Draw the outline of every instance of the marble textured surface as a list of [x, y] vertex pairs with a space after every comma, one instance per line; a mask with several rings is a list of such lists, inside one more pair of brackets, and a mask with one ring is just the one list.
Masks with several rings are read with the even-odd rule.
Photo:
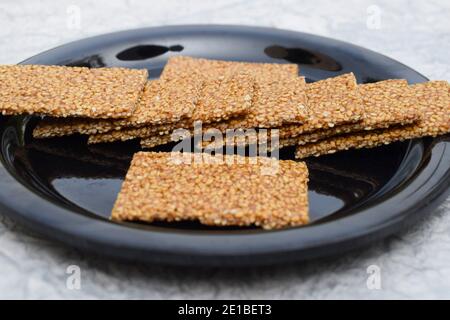
[[[345, 298], [450, 298], [450, 197], [425, 220], [408, 230], [366, 249], [350, 253], [338, 258], [328, 259], [287, 266], [240, 270], [164, 268], [113, 262], [97, 257], [89, 257], [82, 253], [38, 237], [0, 214], [0, 298], [154, 298], [158, 299], [183, 298], [283, 298]], [[297, 1], [293, 0], [273, 1], [265, 0], [163, 1], [104, 0], [100, 1], [2, 0], [0, 6], [0, 63], [16, 63], [32, 55], [61, 44], [88, 36], [125, 29], [156, 25], [206, 23], [260, 25], [308, 32], [352, 42], [387, 55], [412, 67], [430, 78], [450, 80], [450, 2], [445, 0], [357, 1]], [[71, 290], [66, 287], [66, 267], [77, 264], [81, 269], [81, 290]], [[367, 286], [367, 268], [370, 264], [378, 266], [381, 273], [381, 290], [370, 290]]]

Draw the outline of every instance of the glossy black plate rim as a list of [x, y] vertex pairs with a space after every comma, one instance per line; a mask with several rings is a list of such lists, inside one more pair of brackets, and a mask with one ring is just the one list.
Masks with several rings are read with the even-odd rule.
[[[109, 256], [155, 263], [210, 266], [238, 266], [271, 264], [340, 253], [373, 242], [417, 221], [426, 212], [430, 212], [449, 194], [450, 170], [447, 165], [450, 160], [450, 150], [444, 144], [437, 152], [428, 166], [432, 166], [421, 179], [415, 179], [394, 196], [375, 206], [335, 221], [306, 227], [267, 232], [243, 234], [198, 234], [178, 231], [162, 232], [127, 228], [121, 225], [76, 214], [69, 210], [44, 199], [19, 182], [8, 170], [4, 164], [0, 167], [0, 210], [34, 230], [47, 236], [78, 248]], [[119, 32], [98, 37], [114, 38], [137, 32], [152, 32], [200, 30], [206, 27], [210, 30], [225, 31], [244, 30], [248, 32], [279, 34], [287, 33], [334, 42], [369, 52], [369, 50], [335, 40], [290, 31], [255, 27], [208, 25], [190, 25], [150, 28]], [[45, 52], [40, 55], [63, 48], [75, 48], [79, 42], [94, 41], [97, 37], [93, 37], [64, 45]], [[38, 63], [40, 54], [23, 62], [24, 63]], [[402, 208], [393, 208], [393, 202], [402, 201]], [[390, 59], [392, 63], [400, 64], [406, 69], [411, 69]]]

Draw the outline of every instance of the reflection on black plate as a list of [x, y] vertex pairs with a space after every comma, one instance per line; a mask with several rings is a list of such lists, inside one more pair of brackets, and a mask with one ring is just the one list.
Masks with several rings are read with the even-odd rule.
[[[30, 117], [3, 117], [0, 121], [1, 154], [0, 183], [2, 190], [0, 205], [7, 213], [39, 231], [57, 239], [85, 249], [113, 256], [144, 261], [180, 264], [231, 265], [267, 264], [340, 252], [369, 242], [388, 234], [413, 221], [426, 207], [428, 211], [442, 199], [448, 187], [450, 154], [448, 138], [433, 139], [429, 138], [394, 144], [370, 150], [356, 150], [306, 160], [310, 171], [309, 191], [311, 224], [305, 227], [274, 231], [265, 231], [255, 228], [218, 228], [203, 226], [195, 222], [141, 224], [137, 223], [112, 223], [108, 218], [133, 154], [140, 149], [137, 141], [87, 146], [85, 137], [78, 136], [40, 140], [32, 139], [30, 132], [38, 119]], [[259, 28], [220, 26], [188, 26], [144, 29], [107, 35], [76, 42], [44, 53], [30, 59], [24, 63], [101, 67], [119, 66], [149, 69], [151, 78], [158, 77], [168, 57], [181, 54], [216, 59], [263, 62], [299, 63], [302, 75], [311, 81], [353, 71], [360, 82], [370, 82], [390, 78], [406, 78], [411, 83], [425, 81], [424, 77], [399, 63], [370, 51], [344, 43], [301, 33]], [[294, 149], [286, 147], [280, 154], [281, 159], [293, 159]], [[170, 144], [154, 150], [170, 151]]]

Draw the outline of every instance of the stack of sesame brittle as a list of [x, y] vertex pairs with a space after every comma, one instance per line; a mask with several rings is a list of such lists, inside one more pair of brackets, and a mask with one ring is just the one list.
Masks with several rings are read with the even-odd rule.
[[[171, 133], [175, 129], [180, 128], [193, 129], [193, 121], [200, 121], [204, 124], [226, 128], [230, 126], [251, 128], [259, 125], [263, 126], [280, 125], [287, 122], [300, 123], [305, 120], [307, 114], [304, 104], [304, 78], [298, 76], [298, 66], [291, 64], [277, 64], [234, 62], [189, 58], [191, 57], [174, 57], [169, 60], [159, 80], [155, 80], [148, 83], [135, 111], [129, 119], [100, 121], [83, 118], [62, 119], [46, 118], [35, 128], [33, 135], [37, 138], [71, 135], [77, 133], [90, 135], [88, 143], [100, 143], [152, 137]], [[288, 98], [293, 94], [299, 95], [299, 101], [296, 105]], [[276, 105], [283, 102], [284, 112], [279, 112]], [[274, 97], [275, 92], [278, 96]]]
[[[409, 91], [408, 96], [404, 98], [404, 103], [398, 104], [398, 110], [406, 108], [404, 116], [410, 115], [410, 120], [384, 128], [379, 126], [373, 128], [376, 130], [359, 130], [317, 141], [317, 142], [298, 146], [296, 152], [296, 158], [305, 158], [309, 156], [316, 156], [333, 153], [344, 150], [363, 148], [370, 148], [385, 144], [403, 140], [427, 136], [435, 136], [445, 134], [450, 132], [450, 85], [445, 81], [432, 81], [424, 83], [416, 84], [408, 87]], [[373, 123], [384, 120], [378, 120], [376, 116], [371, 116], [369, 112], [370, 121]], [[409, 121], [417, 117], [417, 121]], [[409, 103], [413, 103], [413, 109]], [[369, 123], [369, 119], [365, 122]], [[399, 102], [403, 100], [396, 100]]]
[[[424, 101], [418, 97], [425, 90], [433, 90], [432, 100], [440, 100], [443, 115], [441, 121], [448, 124], [448, 83], [444, 81], [420, 85], [408, 85], [406, 80], [387, 80], [366, 84], [357, 84], [354, 75], [349, 73], [307, 84], [304, 78], [298, 75], [297, 65], [222, 61], [179, 56], [170, 58], [159, 80], [149, 81], [144, 85], [135, 78], [130, 87], [122, 89], [127, 69], [105, 69], [69, 68], [49, 66], [10, 66], [1, 68], [2, 86], [10, 89], [1, 91], [4, 97], [1, 108], [2, 114], [35, 113], [49, 115], [38, 124], [33, 133], [36, 138], [63, 136], [79, 133], [89, 135], [88, 144], [140, 139], [142, 147], [151, 148], [172, 141], [172, 133], [177, 129], [186, 129], [193, 135], [195, 121], [202, 123], [202, 133], [206, 137], [208, 131], [215, 130], [225, 135], [228, 131], [260, 129], [268, 129], [268, 134], [277, 135], [279, 142], [275, 147], [298, 146], [298, 157], [335, 152], [342, 147], [328, 149], [323, 146], [343, 137], [350, 137], [355, 133], [361, 135], [418, 125], [426, 114], [421, 112]], [[230, 134], [231, 138], [218, 141], [202, 141], [202, 148], [221, 147], [227, 144], [262, 144], [258, 136], [246, 136], [241, 140]], [[88, 110], [89, 94], [76, 95], [75, 90], [90, 92], [91, 98], [96, 97], [95, 92], [111, 92], [116, 98], [99, 97]], [[31, 94], [60, 77], [65, 86], [51, 85], [61, 91], [46, 89], [39, 93]], [[106, 91], [100, 87], [121, 74], [124, 78]], [[23, 75], [15, 88], [9, 80], [14, 72]], [[24, 88], [28, 77], [36, 77], [29, 88]], [[26, 92], [19, 100], [10, 95], [13, 87], [17, 95]], [[117, 106], [111, 106], [111, 102], [121, 98], [129, 103], [117, 101]], [[143, 76], [141, 71], [130, 70], [130, 74]], [[70, 82], [78, 83], [86, 79], [77, 89]], [[136, 94], [137, 88], [143, 87], [143, 92]], [[427, 135], [424, 130], [415, 136]], [[100, 80], [93, 85], [96, 76]], [[68, 108], [69, 103], [77, 107]], [[42, 69], [48, 73], [44, 77]]]
[[[35, 138], [63, 137], [76, 134], [87, 135], [89, 146], [101, 148], [103, 143], [139, 139], [142, 148], [152, 148], [200, 134], [203, 153], [168, 153], [142, 152], [136, 153], [112, 213], [113, 220], [171, 221], [197, 220], [204, 224], [220, 226], [259, 226], [267, 229], [301, 225], [309, 222], [307, 192], [308, 170], [303, 162], [276, 160], [267, 157], [211, 156], [207, 152], [228, 147], [255, 145], [271, 151], [288, 146], [295, 146], [295, 157], [299, 159], [333, 153], [349, 149], [367, 148], [418, 137], [443, 135], [450, 132], [450, 87], [447, 81], [432, 81], [411, 85], [402, 79], [390, 79], [358, 85], [354, 74], [348, 73], [309, 83], [299, 74], [298, 65], [224, 61], [178, 56], [169, 59], [159, 79], [149, 80], [147, 71], [122, 68], [98, 68], [26, 65], [14, 66], [0, 66], [0, 112], [5, 115], [35, 114], [44, 116], [32, 132]], [[267, 175], [262, 172], [274, 166], [278, 169]]]

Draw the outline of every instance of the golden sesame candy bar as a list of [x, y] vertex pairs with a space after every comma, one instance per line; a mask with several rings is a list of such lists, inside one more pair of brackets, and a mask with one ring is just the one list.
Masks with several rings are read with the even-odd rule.
[[316, 130], [329, 128], [346, 123], [353, 123], [362, 119], [364, 112], [361, 98], [358, 92], [357, 87], [356, 80], [353, 74], [349, 73], [336, 77], [318, 81], [306, 85], [306, 104], [309, 112], [308, 117], [304, 124], [298, 125], [296, 124], [284, 126], [280, 128], [280, 138], [288, 138]]
[[239, 73], [256, 74], [260, 75], [264, 78], [268, 78], [271, 76], [277, 78], [281, 76], [290, 76], [294, 77], [298, 76], [298, 64], [292, 64], [259, 63], [247, 62], [228, 61], [196, 58], [183, 56], [179, 56], [175, 57], [171, 57], [166, 64], [160, 78], [172, 79], [180, 76], [184, 76], [214, 78], [237, 72]]
[[305, 91], [306, 83], [303, 77], [276, 79], [272, 80], [259, 77], [256, 80], [254, 98], [252, 102], [252, 108], [246, 116], [241, 120], [233, 120], [228, 123], [229, 128], [269, 128], [279, 126], [285, 123], [300, 123], [306, 120], [308, 112], [306, 106], [306, 98]]
[[357, 87], [362, 99], [364, 110], [364, 117], [360, 125], [363, 130], [371, 130], [383, 125], [387, 126], [395, 124], [406, 124], [411, 123], [419, 119], [420, 114], [416, 109], [417, 99], [412, 88], [409, 87], [407, 81], [402, 79], [391, 79], [374, 83], [362, 84]]
[[166, 134], [164, 135], [157, 135], [145, 138], [140, 141], [140, 144], [142, 148], [150, 149], [160, 145], [163, 145], [174, 141], [172, 139], [172, 134]]
[[139, 138], [143, 138], [152, 137], [156, 135], [165, 135], [170, 134], [173, 130], [178, 128], [178, 125], [174, 124], [174, 126], [149, 126], [138, 128], [127, 128], [120, 130], [115, 130], [100, 134], [90, 135], [88, 139], [88, 144], [92, 144], [112, 142], [117, 141], [125, 141], [134, 139]]
[[411, 88], [417, 101], [416, 108], [420, 115], [420, 120], [415, 123], [403, 126], [366, 132], [356, 133], [336, 137], [297, 147], [296, 154], [296, 158], [302, 158], [332, 153], [353, 148], [369, 148], [398, 141], [426, 136], [436, 136], [450, 132], [450, 85], [445, 81], [431, 81], [429, 82], [412, 85]]
[[251, 107], [252, 99], [254, 92], [254, 81], [253, 77], [246, 74], [241, 74], [237, 73], [213, 79], [205, 80], [196, 106], [190, 121], [200, 121], [203, 123], [207, 123], [221, 121], [240, 115], [247, 113]]
[[[306, 224], [309, 220], [307, 191], [308, 173], [306, 165], [300, 162], [273, 159], [260, 157], [212, 156], [205, 154], [140, 152], [135, 154], [119, 195], [112, 211], [112, 220], [123, 221], [136, 220], [150, 222], [159, 220], [166, 221], [197, 220], [202, 224], [218, 226], [260, 226], [266, 229], [273, 229]], [[264, 170], [270, 167], [277, 167], [271, 174], [265, 175]]]
[[33, 114], [49, 115], [57, 117], [77, 116], [95, 118], [122, 118], [130, 116], [135, 109], [137, 101], [141, 93], [148, 76], [147, 70], [140, 70], [120, 68], [95, 68], [33, 65], [2, 65], [0, 69], [0, 112], [4, 115]]
[[148, 81], [145, 85], [144, 89], [141, 95], [134, 113], [129, 118], [113, 120], [109, 119], [70, 118], [60, 119], [62, 118], [46, 118], [38, 123], [33, 132], [33, 136], [36, 138], [45, 138], [69, 135], [77, 133], [84, 134], [94, 134], [108, 132], [112, 130], [118, 130], [130, 126], [140, 127], [138, 125], [145, 126], [144, 122], [153, 115], [156, 111], [153, 104], [156, 96], [160, 90], [160, 85], [159, 81]]
[[78, 117], [64, 118], [46, 117], [39, 121], [33, 131], [33, 137], [38, 138], [46, 138], [67, 136], [80, 133], [89, 135], [94, 134], [107, 132], [116, 129], [121, 129], [121, 126], [114, 126], [114, 122], [106, 119], [95, 119]]

